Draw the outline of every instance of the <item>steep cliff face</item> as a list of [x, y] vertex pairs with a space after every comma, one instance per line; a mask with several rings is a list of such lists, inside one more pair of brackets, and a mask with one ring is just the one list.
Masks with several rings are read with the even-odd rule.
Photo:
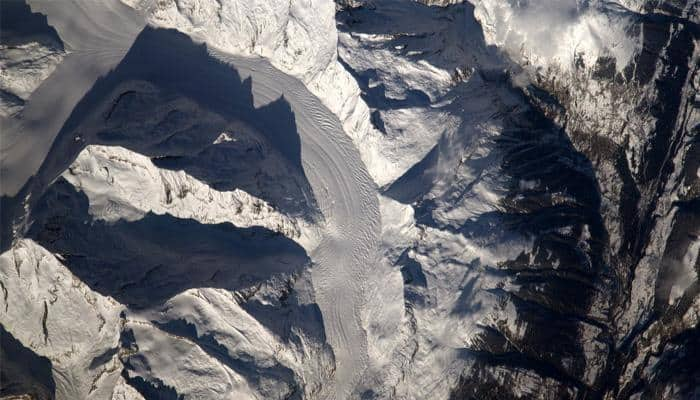
[[[411, 206], [416, 216], [411, 248], [400, 246], [389, 253], [404, 276], [407, 346], [398, 349], [407, 378], [393, 390], [421, 397], [441, 390], [426, 385], [427, 380], [454, 386], [454, 398], [546, 398], [593, 397], [692, 398], [695, 388], [693, 356], [680, 356], [684, 342], [692, 355], [695, 320], [697, 253], [697, 127], [698, 5], [694, 2], [520, 2], [479, 2], [430, 8], [386, 2], [349, 5], [339, 15], [341, 59], [354, 71], [375, 124], [390, 140], [411, 142], [413, 155], [426, 155], [384, 194]], [[433, 372], [404, 365], [437, 365], [429, 357], [453, 359], [449, 368]], [[420, 124], [403, 125], [408, 115], [420, 114]], [[678, 379], [667, 372], [670, 362], [682, 370]], [[476, 103], [492, 113], [475, 119]], [[454, 372], [462, 359], [465, 366], [461, 378]], [[451, 329], [438, 332], [426, 328], [440, 325]], [[412, 65], [429, 65], [412, 74]], [[452, 77], [452, 81], [440, 79], [440, 72]], [[485, 292], [498, 300], [485, 302]], [[426, 77], [431, 67], [439, 71]]]
[[[691, 398], [696, 396], [694, 352], [693, 333], [698, 323], [696, 313], [697, 294], [694, 288], [698, 264], [697, 241], [698, 151], [696, 141], [699, 114], [696, 101], [698, 70], [698, 6], [696, 2], [639, 2], [635, 4], [594, 3], [595, 12], [616, 16], [620, 24], [609, 29], [635, 50], [625, 59], [606, 49], [598, 57], [591, 59], [574, 54], [574, 62], [567, 65], [528, 58], [527, 51], [515, 55], [531, 78], [525, 91], [532, 102], [546, 116], [563, 128], [575, 148], [590, 160], [601, 195], [600, 213], [606, 233], [602, 255], [611, 272], [613, 285], [608, 292], [610, 308], [606, 330], [610, 335], [610, 356], [605, 368], [604, 383], [596, 393], [612, 398]], [[678, 374], [669, 373], [670, 364], [678, 368]], [[479, 17], [489, 19], [486, 11]]]
[[[534, 107], [506, 70], [519, 71], [517, 65], [487, 44], [470, 3], [442, 8], [386, 2], [370, 7], [350, 9], [339, 15], [341, 38], [340, 57], [357, 76], [376, 125], [381, 126], [388, 140], [408, 142], [417, 161], [396, 181], [384, 188], [383, 195], [412, 209], [411, 218], [402, 231], [387, 231], [385, 259], [402, 276], [405, 307], [400, 333], [395, 336], [393, 359], [380, 367], [381, 376], [366, 387], [379, 398], [397, 396], [410, 398], [443, 397], [532, 397], [541, 392], [552, 398], [573, 397], [602, 382], [608, 351], [605, 297], [610, 284], [599, 238], [605, 234], [598, 211], [600, 201], [591, 164], [572, 145], [565, 132]], [[409, 115], [422, 124], [404, 123]], [[387, 208], [386, 216], [402, 208]]]
[[[567, 69], [555, 64], [530, 71], [534, 81], [525, 89], [533, 102], [544, 114], [563, 128], [575, 147], [591, 161], [602, 198], [600, 212], [607, 234], [603, 255], [606, 264], [610, 266], [615, 284], [609, 293], [611, 306], [608, 328], [613, 343], [603, 392], [612, 399], [639, 396], [643, 398], [691, 398], [696, 395], [693, 356], [695, 345], [690, 338], [698, 323], [696, 315], [697, 292], [694, 288], [699, 264], [697, 227], [698, 165], [697, 132], [700, 115], [696, 100], [699, 58], [699, 8], [696, 2], [661, 1], [631, 4], [596, 4], [597, 12], [620, 16], [621, 24], [610, 29], [622, 29], [623, 42], [632, 40], [634, 52], [621, 62], [620, 56], [602, 54], [595, 59], [576, 58], [572, 68]], [[679, 369], [679, 374], [669, 374], [670, 364]]]

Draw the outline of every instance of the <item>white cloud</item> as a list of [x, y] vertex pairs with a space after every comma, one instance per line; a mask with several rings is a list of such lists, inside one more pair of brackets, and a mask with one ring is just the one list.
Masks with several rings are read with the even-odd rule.
[[630, 62], [637, 46], [637, 38], [629, 36], [625, 31], [631, 22], [621, 14], [613, 12], [597, 2], [590, 2], [586, 0], [483, 0], [475, 3], [475, 14], [482, 24], [487, 42], [502, 48], [515, 58], [525, 58], [536, 67], [546, 67], [552, 65], [558, 65], [566, 70], [573, 67], [576, 56], [581, 55], [587, 67], [593, 65], [600, 56], [611, 56], [615, 58], [618, 71]]

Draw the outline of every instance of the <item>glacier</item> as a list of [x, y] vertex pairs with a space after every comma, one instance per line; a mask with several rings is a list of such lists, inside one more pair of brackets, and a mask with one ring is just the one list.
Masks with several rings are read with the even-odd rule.
[[628, 399], [682, 399], [698, 397], [698, 269], [700, 265], [700, 148], [697, 137], [700, 121], [700, 5], [692, 0], [545, 1], [375, 0], [300, 1], [140, 0], [68, 1], [2, 0], [0, 33], [0, 194], [0, 397], [45, 399], [351, 399]]

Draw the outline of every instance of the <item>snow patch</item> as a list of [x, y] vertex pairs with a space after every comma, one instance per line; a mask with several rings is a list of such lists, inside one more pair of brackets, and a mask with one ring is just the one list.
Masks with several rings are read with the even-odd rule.
[[695, 269], [700, 253], [700, 240], [695, 240], [694, 242], [690, 243], [681, 261], [675, 263], [675, 269], [674, 284], [673, 282], [669, 296], [669, 304], [675, 303], [685, 292], [690, 286], [698, 280], [697, 272]]
[[50, 252], [31, 240], [22, 239], [11, 249], [0, 255], [0, 280], [3, 289], [0, 295], [0, 324], [23, 344], [36, 353], [52, 360], [53, 376], [56, 386], [56, 399], [90, 398], [94, 399], [109, 398], [111, 390], [119, 376], [118, 359], [113, 357], [96, 366], [94, 361], [118, 346], [119, 332], [119, 313], [125, 308], [112, 298], [103, 296], [93, 291], [75, 276]]
[[594, 66], [599, 57], [610, 56], [615, 58], [617, 71], [625, 67], [632, 59], [639, 46], [638, 41], [627, 33], [626, 28], [630, 23], [626, 16], [604, 8], [604, 4], [574, 0], [536, 0], [525, 2], [511, 2], [488, 0], [475, 1], [475, 15], [483, 25], [485, 38], [488, 43], [502, 48], [517, 59], [524, 58], [526, 62], [542, 68], [557, 66], [565, 70], [572, 70], [579, 59], [583, 59], [586, 66]]
[[[312, 248], [316, 240], [313, 227], [300, 218], [296, 219], [283, 215], [266, 202], [239, 189], [231, 191], [218, 191], [184, 172], [157, 168], [149, 158], [121, 147], [92, 145], [86, 147], [63, 175], [66, 180], [86, 194], [90, 203], [89, 213], [97, 219], [113, 222], [121, 219], [129, 221], [139, 220], [150, 212], [161, 215], [169, 214], [178, 218], [193, 219], [206, 224], [231, 223], [238, 227], [260, 226], [286, 235], [308, 249]], [[216, 140], [223, 141], [232, 139], [227, 133], [222, 133]]]

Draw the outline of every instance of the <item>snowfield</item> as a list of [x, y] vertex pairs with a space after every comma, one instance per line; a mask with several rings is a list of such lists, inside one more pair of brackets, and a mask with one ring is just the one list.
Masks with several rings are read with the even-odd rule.
[[[312, 279], [316, 302], [321, 310], [326, 335], [335, 355], [335, 388], [328, 396], [342, 398], [348, 396], [367, 363], [367, 339], [362, 320], [369, 286], [366, 272], [374, 267], [380, 226], [380, 220], [375, 186], [350, 138], [345, 133], [338, 119], [298, 80], [277, 70], [263, 59], [237, 56], [210, 48], [210, 55], [234, 68], [242, 80], [251, 79], [254, 107], [261, 108], [282, 98], [291, 106], [300, 140], [301, 162], [322, 217], [316, 233], [309, 232], [306, 237], [321, 237], [316, 245], [305, 239], [312, 262]], [[33, 9], [45, 13], [70, 50], [66, 59], [29, 100], [25, 113], [10, 129], [10, 137], [19, 137], [27, 125], [37, 128], [25, 134], [15, 147], [4, 150], [5, 154], [33, 154], [23, 168], [16, 167], [10, 157], [3, 165], [10, 171], [2, 188], [10, 193], [16, 192], [42, 161], [42, 156], [77, 102], [98, 78], [119, 63], [145, 22], [116, 0], [99, 6], [93, 1], [63, 4], [40, 2], [32, 3]], [[147, 212], [169, 213], [181, 218], [196, 218], [203, 213], [214, 222], [226, 221], [238, 226], [262, 225], [281, 226], [281, 231], [293, 238], [302, 235], [293, 223], [263, 203], [259, 206], [270, 210], [261, 223], [226, 214], [216, 217], [201, 207], [231, 207], [231, 202], [250, 203], [248, 194], [222, 193], [200, 187], [207, 185], [191, 177], [170, 172], [159, 173], [147, 158], [124, 149], [104, 147], [88, 147], [64, 175], [68, 181], [88, 196], [92, 215], [105, 221], [134, 220]], [[178, 184], [182, 180], [189, 181], [189, 196], [167, 206], [184, 211], [166, 211], [158, 189], [153, 195], [143, 190], [148, 187]], [[98, 130], [98, 119], [88, 116], [82, 128]], [[208, 202], [206, 196], [221, 198], [219, 205]], [[87, 131], [84, 137], [76, 136], [76, 141], [89, 141]], [[178, 49], [167, 49], [175, 54]], [[43, 170], [44, 176], [52, 174]], [[70, 398], [66, 392], [61, 397]]]
[[699, 397], [700, 309], [700, 2], [691, 0], [102, 0], [0, 0], [0, 370], [0, 396], [27, 395], [40, 399], [403, 399], [682, 399]]

